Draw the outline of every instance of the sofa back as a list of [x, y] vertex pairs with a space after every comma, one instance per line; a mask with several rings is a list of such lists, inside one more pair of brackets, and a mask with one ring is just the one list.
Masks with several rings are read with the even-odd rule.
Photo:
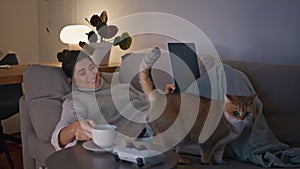
[[300, 146], [300, 134], [299, 136], [300, 127], [299, 123], [300, 119], [300, 103], [300, 92], [299, 88], [300, 84], [300, 66], [280, 65], [272, 64], [258, 63], [235, 61], [223, 61], [223, 63], [230, 65], [234, 68], [238, 69], [245, 73], [250, 80], [256, 91], [258, 96], [262, 102], [263, 106], [263, 112], [272, 130], [279, 140], [290, 145], [295, 146]]

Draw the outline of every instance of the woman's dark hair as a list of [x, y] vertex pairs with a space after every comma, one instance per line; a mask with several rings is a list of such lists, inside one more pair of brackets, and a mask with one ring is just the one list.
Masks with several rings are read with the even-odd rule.
[[57, 54], [58, 61], [62, 62], [62, 68], [63, 70], [67, 76], [68, 77], [73, 78], [73, 74], [76, 63], [76, 62], [81, 60], [85, 58], [87, 58], [91, 61], [93, 62], [92, 58], [87, 54], [84, 52], [80, 50], [69, 50], [65, 49]]

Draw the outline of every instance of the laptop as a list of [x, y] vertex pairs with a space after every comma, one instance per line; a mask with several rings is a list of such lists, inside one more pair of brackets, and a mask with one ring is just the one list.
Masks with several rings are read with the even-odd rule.
[[194, 43], [168, 43], [168, 49], [170, 54], [170, 58], [172, 70], [173, 71], [174, 81], [176, 89], [175, 89], [174, 93], [178, 93], [187, 89], [194, 81], [200, 77], [198, 62], [195, 45]]

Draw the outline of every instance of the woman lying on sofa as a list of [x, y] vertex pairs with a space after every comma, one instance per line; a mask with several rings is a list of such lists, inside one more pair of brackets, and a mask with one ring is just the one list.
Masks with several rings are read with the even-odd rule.
[[[102, 123], [111, 123], [116, 125], [119, 132], [131, 137], [138, 137], [141, 132], [145, 127], [148, 105], [143, 94], [131, 86], [119, 84], [120, 85], [112, 86], [104, 81], [98, 68], [94, 63], [89, 55], [81, 51], [73, 51], [65, 50], [57, 55], [59, 59], [62, 63], [62, 68], [67, 76], [69, 81], [72, 85], [72, 92], [66, 95], [62, 106], [63, 106], [60, 120], [52, 136], [51, 142], [57, 151], [59, 149], [75, 145], [79, 141], [83, 141], [91, 139], [91, 129], [95, 124]], [[128, 87], [129, 89], [130, 104], [126, 103], [128, 95]], [[115, 100], [121, 100], [124, 105], [112, 104], [118, 102]], [[110, 91], [116, 91], [115, 95]], [[93, 121], [88, 119], [95, 119]]]

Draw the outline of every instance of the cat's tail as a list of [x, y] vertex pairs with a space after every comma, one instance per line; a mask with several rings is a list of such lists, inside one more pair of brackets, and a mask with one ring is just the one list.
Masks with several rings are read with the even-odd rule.
[[161, 52], [159, 48], [157, 47], [155, 47], [145, 56], [139, 68], [140, 72], [139, 75], [139, 83], [140, 83], [143, 90], [145, 94], [149, 97], [149, 96], [151, 92], [154, 88], [153, 82], [151, 76], [150, 69], [153, 65], [159, 58], [161, 56]]

